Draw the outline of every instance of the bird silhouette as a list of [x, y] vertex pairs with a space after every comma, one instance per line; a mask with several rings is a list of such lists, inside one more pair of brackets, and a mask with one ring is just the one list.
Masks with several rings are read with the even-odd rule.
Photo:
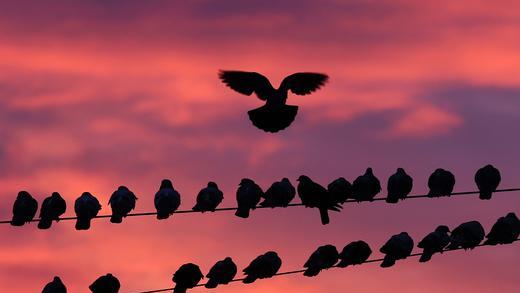
[[223, 200], [223, 192], [220, 190], [215, 182], [209, 182], [206, 187], [201, 190], [197, 195], [196, 204], [193, 208], [193, 211], [198, 211], [202, 212], [209, 211], [214, 211]]
[[38, 224], [38, 229], [48, 229], [52, 226], [52, 220], [59, 221], [59, 217], [65, 213], [66, 209], [66, 202], [61, 196], [58, 192], [53, 192], [49, 197], [45, 198], [42, 204], [40, 211], [40, 220]]
[[364, 263], [368, 259], [372, 252], [371, 247], [364, 241], [360, 240], [358, 241], [354, 241], [346, 245], [343, 249], [339, 256], [340, 261], [337, 266], [343, 268], [344, 268], [350, 265], [358, 265]]
[[195, 287], [204, 277], [199, 267], [192, 263], [188, 263], [181, 266], [174, 274], [172, 280], [176, 284], [173, 291], [175, 293], [185, 293], [189, 289]]
[[413, 185], [413, 181], [412, 177], [407, 174], [403, 168], [398, 168], [395, 174], [391, 175], [388, 180], [387, 189], [388, 194], [386, 200], [387, 203], [396, 203], [400, 200], [404, 200], [408, 196], [412, 189]]
[[76, 230], [89, 230], [91, 223], [91, 219], [97, 216], [100, 209], [101, 211], [101, 206], [97, 198], [88, 192], [84, 192], [80, 197], [76, 199], [75, 203], [74, 208], [77, 218], [76, 224], [75, 226]]
[[267, 190], [264, 194], [264, 201], [260, 202], [260, 206], [273, 208], [276, 207], [287, 207], [294, 198], [296, 194], [296, 190], [289, 180], [288, 178], [284, 178], [278, 182], [274, 182]]
[[31, 222], [34, 218], [36, 214], [38, 207], [38, 202], [26, 191], [20, 191], [18, 194], [16, 199], [13, 205], [13, 211], [12, 209], [13, 214], [12, 219], [10, 223], [13, 226], [22, 226], [26, 223]]
[[260, 186], [258, 185], [252, 180], [248, 178], [243, 178], [240, 183], [236, 193], [237, 207], [238, 205], [235, 215], [242, 218], [248, 218], [251, 209], [255, 209], [258, 204], [263, 196], [263, 192]]
[[485, 233], [484, 229], [481, 224], [477, 221], [471, 221], [462, 224], [455, 228], [452, 232], [450, 236], [450, 243], [448, 249], [462, 248], [466, 250], [475, 248], [484, 239]]
[[455, 176], [449, 171], [445, 170], [441, 168], [438, 168], [431, 174], [428, 180], [428, 186], [430, 190], [427, 197], [433, 197], [450, 196], [453, 191], [455, 183]]
[[308, 176], [303, 175], [298, 178], [298, 184], [297, 188], [298, 194], [302, 202], [305, 207], [315, 208], [319, 209], [321, 219], [321, 223], [324, 225], [328, 224], [330, 221], [328, 213], [328, 210], [336, 211], [340, 211], [341, 205], [335, 203], [330, 193], [322, 186], [315, 182], [311, 180]]
[[276, 252], [272, 251], [268, 251], [268, 252], [255, 258], [243, 271], [246, 276], [243, 281], [245, 284], [252, 283], [258, 279], [262, 279], [269, 278], [273, 277], [278, 271], [281, 267], [282, 261]]
[[385, 254], [384, 259], [380, 266], [384, 268], [393, 266], [397, 260], [407, 258], [411, 253], [413, 249], [414, 245], [413, 239], [406, 232], [402, 232], [399, 234], [393, 235], [385, 244], [380, 250], [380, 252]]
[[274, 88], [266, 77], [256, 72], [232, 71], [223, 70], [219, 72], [219, 78], [228, 86], [237, 92], [248, 96], [254, 93], [260, 100], [265, 101], [265, 105], [261, 107], [248, 111], [249, 118], [256, 127], [265, 131], [274, 133], [286, 128], [294, 121], [298, 111], [298, 106], [288, 105], [286, 103], [289, 91], [297, 95], [307, 95], [321, 88], [328, 81], [328, 76], [324, 74], [318, 73], [303, 72], [290, 75], [284, 78], [278, 89]]
[[444, 248], [450, 243], [449, 228], [444, 225], [439, 225], [434, 231], [430, 233], [426, 236], [418, 243], [417, 247], [423, 249], [422, 255], [419, 260], [421, 262], [426, 262], [430, 260], [432, 256], [436, 253], [442, 253]]
[[233, 280], [237, 273], [237, 266], [230, 257], [226, 257], [226, 258], [215, 263], [206, 276], [209, 279], [205, 285], [206, 288], [215, 288], [221, 284], [227, 284]]
[[154, 204], [157, 211], [157, 219], [161, 220], [166, 219], [176, 211], [179, 207], [181, 203], [181, 198], [179, 193], [174, 189], [171, 181], [167, 179], [163, 179], [161, 183], [159, 190], [155, 193]]
[[92, 283], [89, 287], [92, 293], [118, 293], [121, 286], [119, 281], [116, 277], [109, 273], [107, 275], [101, 276]]
[[355, 179], [352, 185], [352, 193], [353, 198], [359, 202], [362, 201], [372, 201], [377, 194], [381, 191], [381, 186], [380, 182], [378, 178], [374, 176], [372, 168], [367, 168], [365, 174], [360, 176]]
[[137, 198], [133, 192], [129, 190], [126, 186], [120, 186], [111, 196], [109, 200], [109, 204], [112, 210], [112, 213], [110, 221], [113, 223], [121, 223], [124, 217], [126, 217], [130, 211], [132, 211], [135, 207]]
[[334, 202], [338, 204], [342, 204], [346, 202], [348, 198], [352, 198], [352, 187], [351, 183], [344, 178], [342, 177], [341, 177], [337, 179], [328, 184], [327, 189], [333, 199]]
[[55, 276], [53, 280], [47, 284], [45, 286], [42, 291], [42, 293], [67, 293], [67, 291], [66, 287], [63, 283], [61, 279], [57, 276]]
[[499, 170], [492, 165], [488, 164], [477, 171], [474, 179], [477, 186], [480, 192], [479, 198], [483, 200], [487, 200], [491, 199], [493, 191], [495, 192], [501, 180], [501, 176]]
[[317, 276], [321, 270], [330, 268], [335, 265], [339, 257], [338, 252], [335, 246], [331, 245], [325, 245], [319, 247], [316, 251], [315, 250], [303, 266], [307, 268], [303, 274], [308, 277]]
[[520, 221], [515, 213], [511, 212], [504, 217], [500, 217], [492, 227], [490, 231], [486, 237], [487, 238], [484, 244], [489, 245], [505, 244], [509, 244], [515, 241], [519, 237], [520, 233]]

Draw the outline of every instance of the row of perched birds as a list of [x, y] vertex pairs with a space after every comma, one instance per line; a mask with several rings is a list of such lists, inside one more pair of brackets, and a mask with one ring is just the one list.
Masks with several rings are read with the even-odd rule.
[[[512, 212], [503, 217], [500, 217], [492, 227], [490, 232], [486, 235], [483, 227], [477, 220], [464, 223], [455, 228], [451, 233], [448, 227], [443, 225], [439, 226], [432, 232], [425, 236], [417, 245], [422, 251], [419, 262], [428, 262], [434, 254], [453, 249], [472, 249], [479, 245], [485, 237], [484, 245], [510, 244], [517, 240], [520, 234], [520, 219]], [[364, 240], [349, 242], [340, 253], [334, 245], [324, 245], [315, 250], [304, 264], [304, 275], [310, 277], [316, 276], [323, 270], [335, 267], [345, 268], [350, 265], [358, 265], [366, 262], [372, 253], [372, 249]], [[271, 278], [277, 274], [283, 262], [276, 252], [270, 251], [255, 258], [243, 271], [245, 277], [241, 279], [244, 284], [252, 283], [259, 279]], [[405, 259], [411, 255], [414, 245], [413, 239], [405, 231], [393, 236], [378, 250], [385, 255], [380, 266], [384, 268], [393, 266], [397, 260]], [[175, 284], [174, 293], [184, 293], [188, 289], [199, 285], [204, 276], [199, 267], [191, 262], [181, 266], [174, 274], [172, 279]], [[233, 281], [237, 273], [237, 266], [229, 256], [215, 264], [206, 276], [208, 280], [204, 286], [208, 288], [213, 288]], [[111, 273], [97, 279], [89, 288], [94, 293], [117, 293], [120, 287], [119, 281]], [[66, 289], [59, 277], [55, 277], [53, 281], [47, 284], [42, 293], [65, 293]]]
[[[237, 206], [236, 216], [248, 219], [250, 211], [259, 205], [265, 207], [287, 207], [294, 198], [297, 191], [304, 207], [319, 208], [322, 224], [329, 224], [329, 218], [328, 211], [339, 211], [347, 200], [364, 201], [372, 201], [381, 190], [380, 180], [373, 174], [372, 168], [368, 168], [364, 174], [356, 178], [352, 184], [342, 177], [331, 182], [326, 188], [315, 182], [307, 176], [303, 175], [298, 178], [297, 188], [286, 178], [274, 183], [264, 192], [261, 187], [252, 180], [247, 178], [242, 179], [236, 193]], [[160, 187], [155, 196], [154, 202], [158, 220], [166, 219], [178, 209], [181, 203], [180, 193], [174, 188], [170, 180], [165, 179], [161, 183]], [[135, 208], [137, 196], [125, 186], [120, 186], [110, 197], [109, 204], [112, 210], [111, 223], [120, 223]], [[75, 201], [74, 208], [77, 217], [76, 230], [86, 230], [90, 228], [91, 219], [95, 218], [101, 209], [101, 205], [96, 197], [89, 192], [85, 192]], [[25, 223], [33, 221], [37, 211], [38, 203], [27, 191], [20, 191], [13, 205], [13, 216], [11, 222], [12, 226], [21, 226]], [[387, 203], [396, 203], [400, 200], [406, 199], [413, 187], [413, 179], [402, 168], [398, 168], [395, 174], [389, 177], [387, 187], [388, 194], [386, 199]], [[52, 221], [57, 221], [66, 212], [66, 201], [55, 191], [51, 196], [45, 199], [42, 204], [38, 228], [47, 229], [51, 227]], [[493, 193], [497, 188], [501, 180], [500, 171], [491, 165], [486, 165], [477, 171], [475, 175], [475, 181], [480, 193], [480, 199], [490, 199]], [[451, 196], [455, 183], [455, 176], [449, 171], [438, 168], [431, 174], [428, 181], [429, 197]], [[215, 182], [210, 182], [198, 194], [193, 211], [205, 212], [210, 211], [215, 211], [224, 198], [223, 193]]]

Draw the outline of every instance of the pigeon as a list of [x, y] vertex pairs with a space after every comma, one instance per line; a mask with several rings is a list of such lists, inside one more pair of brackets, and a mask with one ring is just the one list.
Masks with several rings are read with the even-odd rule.
[[161, 183], [159, 190], [155, 195], [154, 202], [155, 207], [157, 211], [157, 220], [167, 219], [171, 215], [179, 208], [181, 201], [180, 194], [174, 189], [171, 181], [167, 179], [163, 179]]
[[426, 262], [430, 260], [432, 256], [436, 253], [442, 253], [444, 249], [450, 242], [450, 237], [448, 233], [450, 232], [448, 227], [444, 225], [440, 225], [434, 231], [430, 233], [426, 236], [418, 243], [417, 247], [423, 249], [422, 254], [418, 262]]
[[205, 285], [206, 288], [215, 288], [221, 284], [228, 284], [236, 276], [237, 272], [237, 266], [229, 256], [224, 259], [219, 261], [211, 268], [209, 272], [206, 276], [209, 279]]
[[135, 207], [137, 198], [133, 192], [129, 190], [126, 186], [120, 186], [111, 196], [109, 202], [110, 207], [111, 205], [112, 213], [110, 222], [115, 223], [122, 223], [123, 217], [126, 217], [130, 211], [132, 211]]
[[172, 281], [176, 283], [173, 292], [176, 293], [185, 293], [189, 289], [195, 287], [204, 277], [199, 267], [192, 263], [188, 263], [183, 265], [175, 272], [173, 276]]
[[491, 199], [492, 193], [495, 192], [501, 180], [501, 176], [499, 170], [489, 164], [477, 170], [474, 180], [480, 192], [479, 198], [483, 200], [487, 200]]
[[431, 174], [428, 180], [428, 186], [430, 190], [427, 197], [433, 197], [450, 196], [453, 191], [455, 183], [455, 178], [453, 174], [449, 171], [445, 170], [441, 168], [438, 168]]
[[330, 222], [328, 212], [328, 210], [336, 211], [340, 211], [341, 205], [335, 203], [330, 193], [324, 187], [313, 181], [308, 177], [303, 175], [298, 178], [299, 183], [297, 187], [298, 193], [304, 206], [312, 208], [318, 208], [320, 212], [321, 221], [324, 226]]
[[479, 245], [482, 240], [484, 239], [485, 233], [484, 229], [481, 224], [477, 221], [472, 221], [461, 224], [452, 231], [450, 238], [450, 243], [447, 249], [453, 249], [462, 248], [466, 250], [468, 249], [472, 249]]
[[373, 198], [381, 191], [381, 187], [380, 182], [377, 177], [374, 176], [372, 168], [367, 168], [365, 174], [360, 176], [355, 179], [352, 185], [352, 191], [353, 197], [357, 202], [364, 201], [373, 201]]
[[236, 193], [237, 204], [238, 206], [235, 215], [242, 218], [248, 218], [251, 209], [255, 209], [257, 205], [260, 201], [264, 194], [260, 186], [259, 186], [252, 180], [247, 178], [243, 178], [240, 183]]
[[492, 226], [491, 230], [486, 237], [487, 239], [483, 244], [490, 245], [505, 244], [509, 244], [513, 242], [518, 239], [520, 232], [520, 221], [515, 214], [511, 212], [504, 217], [500, 217], [494, 225]]
[[341, 204], [346, 203], [347, 199], [352, 198], [352, 187], [351, 183], [344, 178], [342, 177], [341, 177], [337, 179], [328, 184], [327, 189], [333, 199], [335, 203]]
[[10, 223], [13, 226], [22, 226], [27, 223], [31, 222], [34, 218], [36, 214], [38, 207], [38, 202], [26, 191], [20, 191], [18, 194], [16, 199], [13, 205], [13, 215], [12, 219]]
[[198, 211], [202, 212], [209, 211], [215, 211], [218, 205], [222, 202], [223, 198], [223, 192], [218, 188], [217, 184], [213, 182], [209, 182], [206, 188], [204, 188], [198, 193], [197, 198], [197, 204], [193, 207], [193, 211]]
[[412, 177], [407, 174], [403, 168], [398, 168], [395, 174], [389, 177], [387, 186], [387, 190], [388, 194], [386, 200], [387, 203], [396, 203], [400, 200], [404, 200], [408, 196], [412, 189], [413, 185], [413, 181]]
[[101, 206], [99, 202], [93, 195], [88, 192], [84, 192], [75, 202], [74, 209], [77, 217], [77, 221], [75, 226], [76, 230], [87, 230], [90, 228], [91, 220], [98, 215], [99, 210], [101, 210]]
[[350, 265], [358, 265], [364, 263], [368, 259], [372, 252], [371, 248], [369, 246], [365, 241], [360, 240], [356, 241], [350, 243], [345, 246], [339, 256], [340, 261], [337, 266], [343, 268], [344, 268]]
[[335, 246], [331, 245], [320, 246], [316, 251], [315, 250], [304, 265], [305, 268], [307, 268], [303, 274], [308, 277], [317, 276], [321, 270], [330, 268], [335, 265], [339, 257], [338, 252]]
[[264, 194], [264, 201], [260, 202], [260, 206], [273, 208], [276, 207], [287, 207], [294, 198], [296, 194], [296, 190], [289, 180], [288, 178], [283, 178], [281, 181], [273, 183], [267, 190]]
[[43, 288], [42, 293], [67, 293], [67, 290], [65, 286], [61, 280], [58, 276], [55, 276], [52, 282], [50, 282]]
[[395, 264], [396, 260], [403, 259], [407, 258], [411, 253], [413, 249], [414, 245], [413, 239], [405, 232], [401, 232], [400, 234], [393, 235], [385, 244], [380, 250], [380, 252], [385, 254], [384, 259], [380, 266], [384, 268], [390, 267]]
[[258, 279], [263, 279], [272, 277], [277, 273], [281, 266], [282, 262], [281, 258], [273, 250], [259, 256], [252, 261], [243, 271], [246, 276], [242, 282], [247, 284], [252, 283]]
[[89, 287], [92, 293], [115, 293], [119, 292], [120, 287], [120, 283], [118, 279], [114, 276], [109, 273], [105, 275], [100, 277], [93, 282]]
[[232, 71], [223, 70], [219, 72], [219, 78], [229, 87], [237, 92], [248, 96], [254, 93], [261, 100], [267, 102], [264, 106], [248, 111], [249, 118], [253, 124], [258, 128], [268, 132], [274, 133], [286, 128], [294, 121], [298, 111], [298, 106], [288, 105], [286, 103], [289, 91], [297, 95], [307, 95], [321, 88], [328, 80], [328, 76], [324, 74], [318, 73], [303, 72], [290, 75], [284, 78], [278, 89], [274, 89], [266, 77], [256, 72]]
[[59, 221], [59, 217], [65, 213], [66, 209], [66, 202], [61, 196], [58, 192], [53, 192], [49, 197], [45, 198], [42, 204], [40, 212], [40, 220], [38, 224], [38, 229], [48, 229], [52, 226], [52, 220]]

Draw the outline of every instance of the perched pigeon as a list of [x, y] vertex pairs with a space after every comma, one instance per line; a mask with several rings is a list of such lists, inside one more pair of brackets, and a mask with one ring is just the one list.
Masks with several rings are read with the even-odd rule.
[[402, 232], [399, 234], [393, 235], [385, 244], [380, 250], [380, 252], [385, 254], [384, 259], [380, 266], [384, 268], [393, 266], [397, 260], [407, 258], [411, 253], [413, 249], [414, 245], [413, 239], [406, 232]]
[[192, 263], [188, 263], [181, 266], [174, 274], [172, 280], [176, 283], [175, 287], [173, 291], [175, 293], [185, 293], [189, 289], [195, 287], [204, 277], [199, 267]]
[[407, 174], [403, 168], [398, 168], [395, 174], [389, 177], [387, 186], [387, 190], [388, 194], [386, 200], [387, 203], [396, 203], [400, 200], [404, 199], [408, 196], [412, 189], [413, 185], [413, 181], [412, 177]]
[[515, 214], [511, 212], [504, 217], [500, 217], [497, 221], [492, 227], [491, 230], [486, 237], [488, 239], [483, 243], [489, 245], [505, 244], [509, 244], [515, 241], [519, 237], [520, 233], [520, 221]]
[[255, 209], [261, 198], [264, 194], [260, 186], [259, 186], [252, 180], [247, 178], [243, 178], [240, 183], [236, 193], [237, 204], [238, 206], [235, 215], [242, 218], [248, 218], [251, 209]]
[[337, 179], [328, 184], [327, 189], [333, 199], [335, 203], [341, 204], [346, 203], [347, 199], [352, 198], [352, 187], [351, 183], [344, 178], [342, 177], [341, 177]]
[[67, 293], [67, 290], [65, 286], [59, 277], [55, 276], [52, 282], [49, 282], [43, 289], [42, 293]]
[[444, 248], [450, 243], [450, 237], [448, 233], [450, 232], [448, 227], [443, 225], [439, 225], [435, 230], [435, 231], [430, 233], [426, 236], [418, 243], [417, 247], [423, 249], [423, 252], [420, 258], [419, 262], [426, 262], [430, 260], [432, 256], [436, 253], [442, 253]]
[[159, 190], [155, 195], [154, 202], [155, 207], [157, 211], [157, 219], [161, 220], [166, 219], [171, 215], [179, 208], [181, 201], [180, 194], [174, 189], [171, 181], [167, 179], [163, 179], [161, 183]]
[[100, 277], [93, 282], [89, 287], [92, 293], [118, 293], [120, 288], [120, 283], [118, 279], [114, 276], [109, 273], [105, 275]]
[[40, 220], [38, 224], [38, 229], [48, 229], [52, 226], [52, 220], [59, 221], [59, 217], [65, 213], [66, 209], [66, 202], [61, 196], [58, 192], [53, 192], [51, 196], [45, 198], [42, 204], [40, 212]]
[[209, 211], [215, 211], [218, 205], [222, 202], [223, 198], [223, 192], [218, 188], [217, 184], [213, 182], [209, 182], [206, 188], [204, 188], [198, 193], [197, 198], [197, 204], [193, 207], [193, 211], [198, 211], [202, 212]]
[[317, 90], [327, 82], [328, 76], [324, 74], [304, 72], [290, 75], [284, 78], [278, 89], [274, 89], [266, 77], [256, 72], [230, 71], [219, 71], [219, 78], [228, 86], [239, 93], [250, 96], [253, 92], [261, 100], [267, 102], [264, 106], [248, 111], [249, 118], [256, 127], [267, 132], [277, 132], [289, 126], [294, 121], [299, 107], [291, 105], [286, 105], [289, 91], [297, 95], [307, 95]]
[[243, 271], [246, 276], [243, 281], [244, 284], [252, 283], [258, 279], [270, 278], [276, 274], [281, 267], [282, 261], [276, 252], [271, 251], [259, 256], [252, 261]]
[[380, 182], [377, 177], [374, 176], [372, 168], [367, 168], [365, 174], [358, 177], [353, 181], [352, 188], [353, 198], [358, 201], [372, 201], [375, 196], [381, 191], [381, 187]]
[[340, 262], [338, 263], [338, 267], [344, 268], [350, 265], [358, 265], [364, 263], [368, 259], [372, 252], [371, 248], [369, 246], [365, 241], [359, 240], [360, 241], [355, 241], [348, 244], [344, 247], [342, 251], [339, 255]]
[[209, 271], [209, 273], [205, 276], [209, 279], [205, 285], [206, 288], [216, 288], [220, 284], [228, 284], [236, 276], [237, 272], [237, 266], [230, 257], [227, 257], [223, 260], [218, 261]]
[[323, 225], [330, 223], [328, 212], [328, 210], [336, 211], [340, 211], [341, 205], [335, 203], [330, 193], [322, 186], [316, 183], [307, 176], [303, 175], [298, 178], [299, 183], [297, 187], [298, 193], [304, 206], [312, 208], [318, 208], [320, 212], [321, 221]]
[[485, 234], [484, 228], [482, 226], [478, 221], [472, 221], [461, 224], [452, 231], [450, 238], [450, 243], [447, 249], [455, 249], [459, 248], [468, 249], [472, 249], [479, 245], [484, 238]]
[[501, 176], [499, 170], [493, 166], [488, 164], [477, 171], [474, 179], [477, 186], [480, 192], [479, 199], [487, 200], [491, 199], [492, 194], [497, 188], [501, 180]]
[[88, 192], [84, 192], [78, 199], [76, 199], [74, 207], [77, 218], [77, 221], [75, 226], [76, 230], [87, 230], [90, 228], [91, 220], [98, 215], [99, 210], [101, 210], [101, 206], [99, 202], [93, 195]]
[[22, 226], [26, 223], [31, 222], [36, 214], [38, 207], [38, 202], [26, 191], [20, 191], [18, 194], [13, 206], [13, 216], [11, 222], [11, 226]]
[[428, 182], [428, 186], [430, 190], [427, 197], [433, 197], [450, 196], [453, 191], [455, 183], [455, 178], [453, 174], [449, 171], [445, 170], [441, 168], [437, 168], [430, 176]]
[[296, 192], [295, 188], [291, 183], [288, 178], [283, 178], [281, 181], [273, 183], [267, 190], [264, 195], [265, 200], [259, 204], [262, 206], [274, 208], [275, 207], [287, 207], [292, 200], [294, 199]]
[[316, 251], [315, 250], [304, 265], [305, 268], [307, 268], [305, 272], [304, 271], [304, 276], [310, 277], [317, 276], [321, 270], [330, 268], [335, 265], [338, 260], [339, 256], [338, 257], [338, 252], [335, 246], [331, 245], [320, 246]]
[[133, 192], [129, 190], [126, 186], [120, 186], [111, 196], [109, 203], [111, 207], [112, 211], [112, 215], [110, 221], [113, 223], [121, 223], [124, 217], [126, 217], [130, 211], [132, 211], [135, 207], [137, 198]]

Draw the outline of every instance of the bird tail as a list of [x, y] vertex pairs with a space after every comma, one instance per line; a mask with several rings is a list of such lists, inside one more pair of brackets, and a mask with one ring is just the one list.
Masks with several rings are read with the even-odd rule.
[[320, 213], [321, 223], [324, 225], [329, 224], [330, 221], [328, 213], [328, 209], [326, 208], [319, 208]]
[[91, 219], [87, 218], [87, 219], [78, 218], [76, 222], [75, 229], [78, 230], [88, 230], [90, 227]]
[[317, 267], [309, 267], [303, 274], [304, 276], [311, 277], [317, 276], [321, 270]]
[[257, 277], [252, 275], [248, 275], [243, 279], [243, 283], [248, 284], [252, 283], [256, 281]]
[[426, 262], [430, 260], [431, 260], [431, 259], [433, 255], [433, 253], [428, 251], [423, 251], [423, 252], [419, 260], [419, 262]]
[[250, 213], [250, 209], [248, 208], [244, 208], [238, 207], [236, 212], [235, 215], [242, 218], [248, 218]]
[[25, 220], [23, 218], [15, 216], [14, 215], [10, 223], [13, 226], [23, 226], [25, 224]]
[[157, 211], [157, 216], [155, 217], [159, 220], [161, 220], [168, 219], [170, 215], [168, 212], [162, 211]]
[[123, 216], [119, 214], [112, 214], [111, 219], [110, 217], [110, 222], [113, 223], [122, 223], [123, 219]]
[[38, 229], [49, 229], [51, 227], [52, 223], [52, 219], [46, 218], [41, 218], [38, 224]]
[[481, 191], [479, 197], [482, 200], [490, 200], [492, 196], [492, 192], [490, 191]]
[[284, 129], [288, 127], [294, 120], [297, 114], [298, 108], [297, 106], [287, 105], [264, 105], [264, 106], [248, 111], [249, 118], [256, 127], [265, 131], [274, 133]]
[[187, 289], [188, 288], [177, 286], [179, 285], [176, 285], [173, 290], [173, 293], [186, 293]]
[[216, 288], [218, 285], [219, 284], [217, 280], [213, 278], [210, 278], [205, 285], [205, 287], [209, 289], [214, 288]]
[[395, 258], [392, 257], [388, 255], [387, 254], [384, 258], [384, 259], [380, 266], [383, 268], [385, 268], [390, 267], [394, 265], [396, 261]]

